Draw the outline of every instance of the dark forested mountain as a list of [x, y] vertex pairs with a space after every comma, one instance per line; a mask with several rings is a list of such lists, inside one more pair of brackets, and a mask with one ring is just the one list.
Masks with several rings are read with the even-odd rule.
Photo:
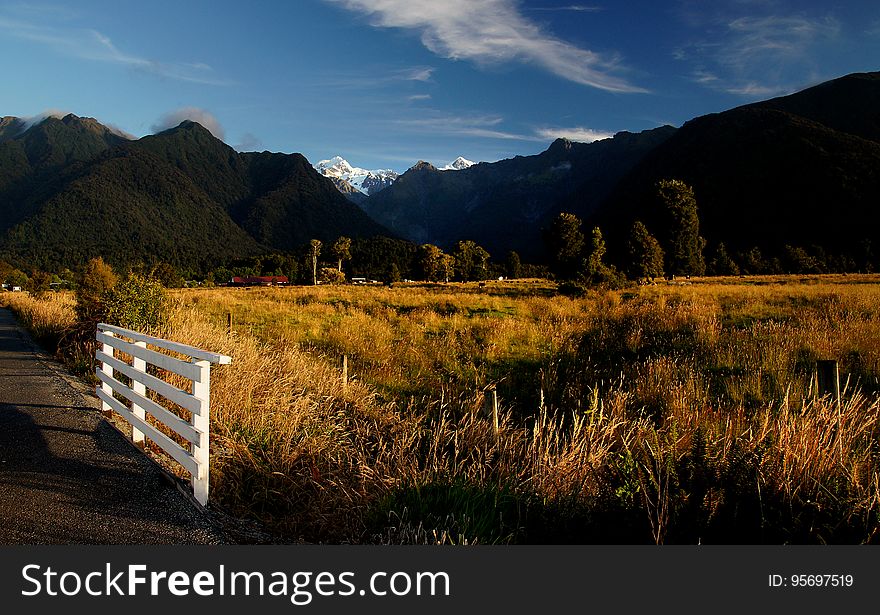
[[[473, 239], [501, 258], [507, 250], [517, 250], [528, 258], [539, 258], [541, 251], [540, 228], [558, 212], [561, 204], [573, 205], [574, 213], [583, 216], [591, 214], [611, 191], [619, 179], [649, 151], [667, 139], [676, 130], [668, 126], [636, 134], [623, 132], [613, 138], [586, 144], [559, 139], [540, 155], [513, 158], [493, 163], [482, 163], [457, 171], [440, 171], [428, 163], [420, 162], [397, 179], [391, 186], [367, 199], [363, 207], [372, 217], [404, 237], [419, 243], [430, 242], [446, 247], [461, 239]], [[581, 196], [575, 204], [569, 203], [566, 199], [576, 190]]]
[[0, 255], [22, 266], [50, 268], [73, 267], [92, 256], [100, 255], [115, 263], [164, 260], [189, 269], [203, 269], [225, 259], [273, 249], [291, 250], [313, 238], [331, 240], [342, 234], [355, 237], [389, 233], [341, 195], [329, 180], [318, 175], [300, 154], [238, 153], [189, 120], [173, 129], [135, 141], [118, 136], [94, 120], [69, 115], [61, 119], [50, 118], [26, 129], [16, 118], [4, 118], [0, 130]]
[[817, 248], [840, 254], [877, 237], [880, 218], [880, 73], [851, 75], [787, 96], [693, 119], [648, 155], [624, 178], [593, 221], [610, 230], [618, 246], [634, 219], [641, 219], [650, 227], [657, 222], [656, 202], [652, 197], [657, 180], [665, 178], [679, 178], [693, 186], [698, 204], [701, 230], [711, 245], [720, 242], [740, 250], [757, 247], [769, 254], [779, 254], [785, 245]]

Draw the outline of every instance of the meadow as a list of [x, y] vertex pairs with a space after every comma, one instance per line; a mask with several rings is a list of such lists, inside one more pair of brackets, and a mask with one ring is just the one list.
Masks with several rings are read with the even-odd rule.
[[[233, 356], [233, 363], [212, 373], [212, 497], [215, 505], [239, 517], [258, 520], [280, 541], [367, 543], [735, 543], [875, 543], [880, 541], [880, 424], [880, 276], [708, 278], [568, 297], [558, 295], [552, 282], [529, 280], [474, 284], [172, 290], [168, 326], [159, 335]], [[66, 356], [62, 332], [74, 324], [71, 297], [57, 294], [41, 300], [7, 292], [1, 297], [38, 336]], [[814, 369], [817, 358], [839, 360], [843, 387], [841, 404], [815, 394]]]

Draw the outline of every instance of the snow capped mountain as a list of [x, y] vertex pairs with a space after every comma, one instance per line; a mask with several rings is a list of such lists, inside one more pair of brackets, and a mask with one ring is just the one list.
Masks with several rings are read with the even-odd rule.
[[459, 156], [455, 161], [440, 168], [439, 170], [444, 171], [454, 171], [463, 170], [472, 166], [476, 163]]
[[339, 155], [329, 159], [318, 162], [314, 167], [321, 174], [332, 179], [339, 185], [339, 180], [346, 182], [364, 195], [372, 195], [391, 185], [397, 179], [398, 174], [392, 170], [368, 170], [353, 166]]

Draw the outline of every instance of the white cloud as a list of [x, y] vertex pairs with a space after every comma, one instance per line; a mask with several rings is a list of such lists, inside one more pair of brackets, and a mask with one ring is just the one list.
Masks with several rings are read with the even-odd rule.
[[613, 133], [606, 132], [584, 127], [545, 127], [536, 129], [536, 135], [547, 140], [554, 140], [558, 138], [565, 138], [572, 141], [588, 143], [613, 137]]
[[21, 118], [24, 123], [26, 129], [38, 124], [50, 117], [58, 119], [61, 119], [71, 112], [58, 109], [48, 109], [33, 116]]
[[415, 95], [411, 95], [407, 97], [407, 101], [408, 100], [412, 102], [418, 101], [429, 100], [433, 97], [429, 94], [417, 94]]
[[622, 68], [617, 57], [599, 54], [573, 45], [544, 32], [542, 28], [522, 15], [514, 0], [447, 0], [440, 2], [433, 0], [326, 0], [370, 17], [374, 26], [415, 30], [421, 33], [421, 41], [433, 53], [454, 60], [468, 60], [480, 63], [496, 63], [516, 61], [537, 65], [567, 80], [613, 92], [645, 92], [618, 75]]
[[152, 131], [156, 133], [178, 126], [182, 121], [189, 120], [198, 123], [208, 130], [217, 138], [221, 140], [225, 140], [225, 132], [222, 126], [215, 116], [204, 109], [193, 107], [183, 107], [165, 114], [151, 127]]

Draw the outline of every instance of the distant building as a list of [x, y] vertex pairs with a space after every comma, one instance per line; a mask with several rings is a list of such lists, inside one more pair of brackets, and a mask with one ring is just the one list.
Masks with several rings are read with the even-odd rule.
[[230, 286], [246, 287], [253, 286], [285, 286], [289, 284], [289, 279], [285, 276], [236, 276], [231, 279]]

